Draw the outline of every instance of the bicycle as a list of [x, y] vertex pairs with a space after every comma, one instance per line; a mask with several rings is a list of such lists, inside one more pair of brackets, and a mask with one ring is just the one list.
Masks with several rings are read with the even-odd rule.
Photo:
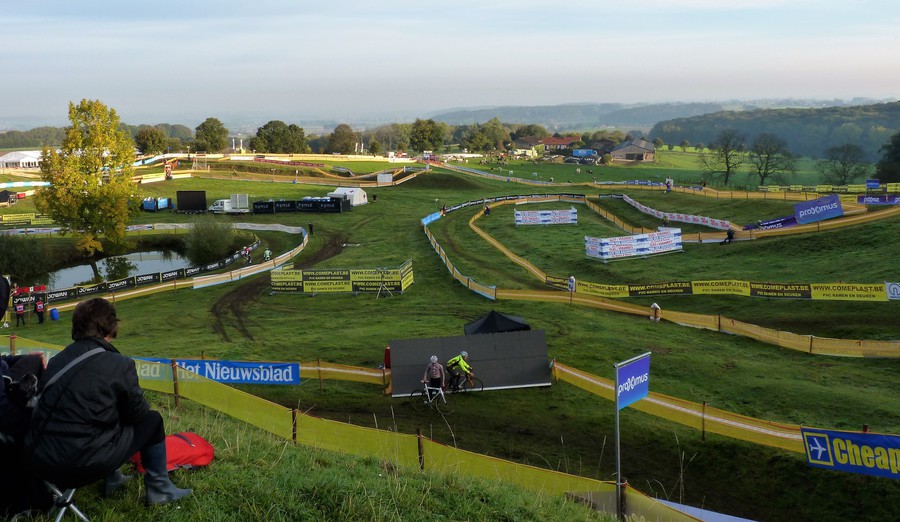
[[471, 374], [466, 374], [461, 383], [455, 388], [449, 388], [450, 393], [477, 392], [483, 391], [484, 387], [483, 383], [480, 379], [475, 377]]
[[419, 411], [424, 409], [425, 407], [432, 408], [443, 414], [448, 414], [453, 412], [452, 406], [448, 403], [443, 389], [439, 387], [429, 387], [427, 383], [423, 383], [423, 388], [415, 390], [410, 396], [411, 402], [413, 409]]

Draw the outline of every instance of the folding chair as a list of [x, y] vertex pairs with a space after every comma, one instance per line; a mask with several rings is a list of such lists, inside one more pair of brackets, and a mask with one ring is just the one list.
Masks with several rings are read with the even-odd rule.
[[60, 522], [67, 511], [71, 510], [78, 519], [86, 522], [90, 521], [79, 509], [73, 502], [72, 498], [76, 492], [75, 488], [66, 489], [65, 491], [61, 491], [55, 485], [45, 479], [44, 483], [51, 494], [53, 498], [53, 506], [50, 513], [51, 517], [55, 514], [55, 522]]

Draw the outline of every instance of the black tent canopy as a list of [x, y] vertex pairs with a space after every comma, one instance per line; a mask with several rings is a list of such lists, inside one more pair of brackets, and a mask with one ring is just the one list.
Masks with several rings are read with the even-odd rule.
[[531, 330], [530, 325], [526, 323], [523, 318], [504, 314], [496, 311], [492, 311], [483, 317], [472, 322], [465, 324], [464, 329], [465, 335], [522, 331], [526, 331]]

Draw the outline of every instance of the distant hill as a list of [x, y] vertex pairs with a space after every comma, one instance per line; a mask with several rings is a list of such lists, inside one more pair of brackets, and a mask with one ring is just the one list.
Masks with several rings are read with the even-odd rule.
[[821, 157], [829, 147], [852, 143], [861, 146], [871, 161], [877, 160], [880, 156], [878, 149], [900, 130], [900, 102], [840, 107], [773, 109], [746, 111], [722, 111], [709, 114], [678, 118], [659, 122], [650, 130], [649, 139], [661, 138], [666, 144], [679, 144], [685, 139], [692, 145], [712, 143], [723, 129], [734, 129], [744, 134], [749, 146], [758, 134], [765, 132], [774, 134], [786, 140], [789, 148], [795, 154], [814, 158]]
[[727, 111], [756, 111], [762, 109], [828, 107], [855, 105], [872, 102], [860, 100], [845, 101], [839, 100], [774, 99], [763, 100], [685, 103], [681, 102], [648, 104], [586, 103], [540, 106], [509, 106], [462, 109], [441, 112], [433, 115], [432, 119], [454, 125], [465, 125], [485, 122], [495, 117], [504, 123], [517, 123], [540, 124], [553, 131], [592, 129], [607, 127], [615, 127], [621, 129], [639, 129], [650, 130], [660, 121], [685, 118]]

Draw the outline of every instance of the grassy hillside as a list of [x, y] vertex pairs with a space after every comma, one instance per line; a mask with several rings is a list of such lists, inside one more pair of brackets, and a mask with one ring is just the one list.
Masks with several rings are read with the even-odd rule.
[[256, 520], [277, 521], [320, 520], [363, 521], [434, 520], [506, 520], [611, 521], [615, 518], [594, 512], [587, 507], [561, 497], [545, 497], [501, 483], [467, 477], [396, 468], [391, 463], [372, 459], [361, 459], [295, 445], [186, 401], [177, 408], [166, 396], [152, 395], [157, 406], [163, 411], [168, 432], [193, 431], [207, 438], [216, 447], [216, 458], [209, 467], [190, 471], [178, 470], [171, 476], [177, 486], [193, 488], [193, 494], [176, 504], [145, 508], [143, 481], [134, 480], [126, 484], [124, 491], [109, 499], [100, 498], [98, 486], [81, 488], [74, 501], [94, 521], [153, 520], [184, 521]]
[[[325, 361], [372, 367], [382, 362], [383, 349], [391, 340], [460, 335], [464, 324], [493, 309], [520, 316], [546, 332], [550, 358], [610, 378], [613, 363], [646, 351], [654, 352], [652, 390], [764, 419], [839, 429], [857, 429], [867, 423], [876, 432], [900, 433], [900, 361], [814, 357], [736, 337], [585, 308], [513, 301], [493, 302], [473, 294], [451, 279], [423, 233], [418, 219], [442, 206], [497, 195], [538, 191], [509, 183], [437, 172], [426, 174], [402, 186], [369, 190], [379, 201], [340, 215], [288, 214], [238, 218], [297, 225], [316, 224], [309, 247], [295, 260], [298, 265], [339, 268], [391, 267], [412, 258], [416, 282], [402, 295], [380, 300], [371, 295], [271, 295], [265, 275], [224, 287], [171, 292], [118, 303], [123, 330], [119, 345], [128, 354], [289, 361]], [[897, 506], [883, 499], [900, 496], [900, 483], [808, 468], [802, 456], [696, 432], [635, 411], [623, 414], [623, 467], [630, 483], [647, 493], [744, 516], [764, 520], [893, 519]], [[412, 413], [371, 385], [327, 382], [322, 392], [314, 381], [295, 387], [246, 387], [248, 391], [318, 415], [367, 426], [392, 426], [409, 434], [420, 428], [433, 439], [494, 456], [608, 480], [614, 470], [612, 405], [571, 386], [493, 392], [464, 397], [448, 424], [426, 413]], [[719, 245], [688, 246], [686, 253], [603, 265], [584, 258], [582, 236], [586, 230], [618, 232], [579, 209], [579, 228], [516, 229], [503, 207], [479, 224], [546, 271], [596, 281], [659, 281], [697, 276], [779, 281], [837, 280], [871, 282], [895, 279], [897, 221], [813, 235]], [[840, 337], [898, 338], [897, 303], [865, 303], [781, 301], [759, 299], [682, 297], [660, 300], [662, 308], [717, 313], [801, 333]], [[494, 250], [467, 227], [473, 209], [455, 212], [430, 227], [455, 264], [480, 282], [514, 288], [542, 288], [542, 284]], [[207, 188], [210, 199], [238, 191], [272, 198], [322, 195], [326, 189], [299, 185], [192, 179], [142, 186], [163, 196], [182, 188]], [[638, 200], [664, 210], [682, 208], [739, 221], [782, 211], [782, 207], [667, 196], [646, 192], [633, 194]], [[20, 330], [21, 335], [65, 345], [69, 331], [65, 320]], [[184, 221], [184, 216], [162, 214], [141, 217], [142, 221]], [[634, 180], [636, 171], [624, 168], [615, 175]]]

